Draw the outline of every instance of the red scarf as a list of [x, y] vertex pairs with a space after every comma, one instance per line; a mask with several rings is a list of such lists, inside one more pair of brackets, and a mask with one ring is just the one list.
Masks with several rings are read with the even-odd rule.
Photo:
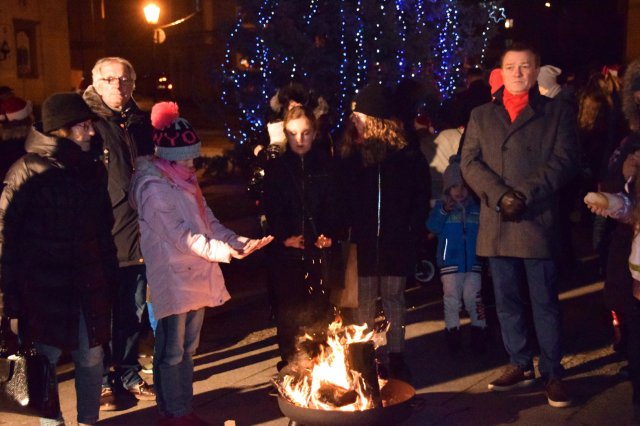
[[505, 88], [503, 92], [503, 103], [510, 117], [512, 123], [517, 117], [528, 104], [529, 97], [527, 92], [520, 94], [512, 94]]
[[153, 161], [155, 166], [156, 166], [164, 177], [180, 188], [193, 195], [198, 205], [200, 214], [204, 222], [206, 223], [205, 205], [204, 206], [203, 196], [195, 174], [190, 168], [175, 163], [173, 164], [169, 161], [159, 157], [155, 157]]

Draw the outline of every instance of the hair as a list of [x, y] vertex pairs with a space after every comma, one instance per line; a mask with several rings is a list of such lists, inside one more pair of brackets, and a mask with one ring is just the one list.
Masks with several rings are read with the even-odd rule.
[[313, 112], [310, 108], [302, 106], [295, 106], [285, 112], [283, 119], [283, 126], [286, 132], [286, 127], [289, 122], [298, 119], [302, 118], [306, 118], [312, 127], [315, 132], [317, 129], [317, 120]]
[[72, 135], [71, 127], [73, 126], [65, 126], [58, 129], [50, 131], [49, 135], [61, 138], [67, 138]]
[[621, 88], [620, 82], [618, 78], [609, 73], [603, 76], [599, 71], [590, 77], [579, 99], [578, 125], [580, 129], [589, 131], [594, 129], [598, 123], [604, 125], [604, 123], [599, 123], [598, 120], [602, 121], [605, 113], [614, 107], [614, 102], [613, 97], [615, 93], [619, 93]]
[[534, 57], [534, 64], [536, 68], [540, 67], [541, 59], [539, 54], [536, 49], [531, 46], [527, 44], [518, 42], [513, 44], [506, 49], [504, 51], [500, 57], [500, 68], [502, 68], [505, 57], [507, 53], [512, 52], [525, 52], [527, 51], [532, 53]]
[[[364, 165], [370, 165], [379, 163], [385, 160], [388, 150], [399, 150], [407, 147], [407, 141], [399, 123], [393, 119], [383, 119], [371, 116], [367, 116], [363, 135], [359, 135], [363, 140], [360, 150]], [[349, 124], [343, 138], [343, 143], [341, 151], [341, 157], [348, 157], [356, 148], [358, 136], [355, 132], [353, 124]]]
[[629, 123], [629, 128], [633, 131], [640, 131], [640, 107], [636, 102], [634, 96], [634, 92], [632, 89], [633, 82], [640, 77], [640, 57], [634, 61], [630, 63], [626, 70], [623, 78], [622, 91], [622, 110]]
[[92, 80], [94, 85], [101, 77], [101, 69], [105, 64], [115, 62], [123, 65], [132, 80], [136, 81], [136, 74], [134, 69], [131, 63], [127, 60], [123, 58], [119, 57], [105, 57], [98, 60], [95, 64], [92, 70]]

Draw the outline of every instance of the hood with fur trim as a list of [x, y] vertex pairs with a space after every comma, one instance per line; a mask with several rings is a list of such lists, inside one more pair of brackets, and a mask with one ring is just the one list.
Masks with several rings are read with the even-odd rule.
[[[89, 85], [82, 96], [89, 107], [95, 114], [106, 119], [122, 114], [119, 111], [115, 111], [109, 108], [104, 102], [93, 86]], [[139, 109], [132, 96], [123, 109], [125, 111], [130, 110], [133, 106], [133, 109], [137, 110]]]
[[633, 92], [631, 88], [633, 83], [636, 79], [640, 79], [640, 58], [639, 58], [629, 64], [624, 75], [622, 91], [622, 110], [629, 123], [629, 126], [632, 131], [640, 131], [640, 106], [637, 105], [634, 99]]

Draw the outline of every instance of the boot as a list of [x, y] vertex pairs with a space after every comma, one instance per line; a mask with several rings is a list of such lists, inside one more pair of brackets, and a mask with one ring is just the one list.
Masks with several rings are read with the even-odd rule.
[[409, 368], [407, 364], [405, 363], [403, 355], [401, 352], [390, 352], [389, 355], [389, 377], [395, 379], [409, 382], [411, 378], [411, 373]]
[[460, 351], [461, 347], [461, 333], [459, 328], [452, 328], [450, 329], [446, 329], [445, 332], [446, 339], [449, 351], [451, 355], [455, 355]]
[[483, 327], [471, 326], [471, 335], [472, 349], [477, 353], [483, 353], [486, 349], [487, 331], [487, 327]]

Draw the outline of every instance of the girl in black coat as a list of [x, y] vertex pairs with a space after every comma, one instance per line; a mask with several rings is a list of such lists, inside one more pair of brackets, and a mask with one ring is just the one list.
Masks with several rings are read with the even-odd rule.
[[302, 107], [294, 107], [284, 115], [284, 126], [289, 148], [282, 156], [270, 162], [265, 174], [264, 204], [268, 225], [276, 240], [271, 251], [271, 263], [274, 267], [277, 333], [280, 353], [282, 360], [278, 365], [278, 370], [291, 361], [296, 351], [296, 338], [301, 332], [301, 328], [323, 330], [327, 328], [330, 311], [326, 286], [322, 279], [321, 263], [322, 251], [331, 247], [334, 226], [333, 183], [331, 160], [327, 154], [313, 145], [316, 135], [316, 121], [312, 112]]

